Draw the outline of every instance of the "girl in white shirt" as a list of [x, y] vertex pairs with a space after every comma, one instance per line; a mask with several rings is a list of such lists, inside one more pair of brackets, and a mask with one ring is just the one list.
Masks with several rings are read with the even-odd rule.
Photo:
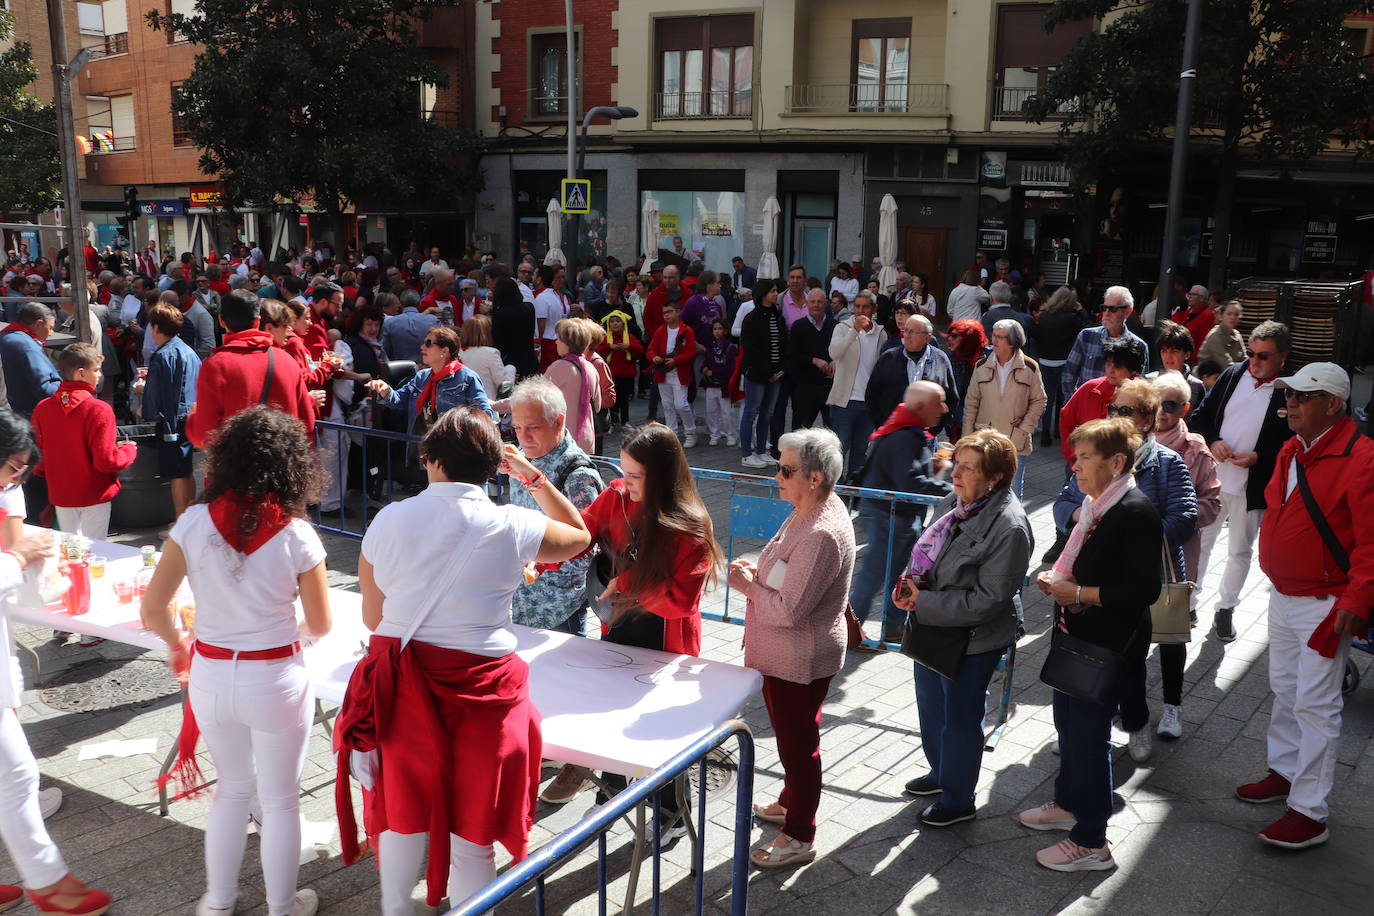
[[[313, 890], [295, 890], [300, 851], [299, 780], [313, 718], [313, 692], [301, 653], [301, 639], [322, 637], [331, 628], [323, 545], [303, 513], [320, 489], [320, 470], [299, 420], [258, 405], [229, 418], [218, 434], [206, 460], [208, 484], [199, 504], [188, 509], [173, 527], [142, 605], [142, 621], [168, 644], [173, 671], [189, 671], [189, 705], [175, 774], [191, 789], [198, 776], [193, 756], [196, 726], [204, 735], [219, 778], [206, 831], [207, 891], [198, 904], [197, 916], [229, 915], [234, 909], [250, 804], [255, 795], [261, 806], [261, 854], [269, 916], [313, 916], [319, 903]], [[183, 578], [188, 578], [196, 601], [195, 641], [181, 641], [169, 603]], [[299, 595], [306, 623], [298, 625], [294, 601]]]

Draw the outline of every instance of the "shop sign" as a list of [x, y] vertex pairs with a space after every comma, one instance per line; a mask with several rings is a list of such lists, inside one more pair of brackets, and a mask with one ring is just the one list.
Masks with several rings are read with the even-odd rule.
[[1007, 152], [983, 151], [982, 156], [981, 174], [983, 179], [990, 182], [999, 183], [1005, 181], [1007, 166]]
[[680, 227], [679, 214], [676, 212], [660, 212], [658, 216], [660, 236], [676, 236], [680, 234]]
[[185, 215], [185, 206], [181, 200], [177, 199], [170, 200], [147, 200], [140, 202], [140, 212], [146, 216], [180, 216]]
[[1008, 247], [1008, 231], [1004, 229], [979, 229], [977, 248], [981, 250], [994, 251], [1005, 251]]
[[733, 237], [732, 222], [732, 215], [728, 212], [704, 212], [702, 216], [701, 235], [709, 237]]
[[189, 187], [189, 206], [194, 209], [201, 208], [216, 208], [222, 205], [222, 193], [219, 187], [213, 184], [196, 184]]
[[1335, 259], [1338, 236], [1325, 234], [1319, 235], [1308, 234], [1304, 239], [1304, 252], [1303, 261], [1310, 263], [1334, 263]]

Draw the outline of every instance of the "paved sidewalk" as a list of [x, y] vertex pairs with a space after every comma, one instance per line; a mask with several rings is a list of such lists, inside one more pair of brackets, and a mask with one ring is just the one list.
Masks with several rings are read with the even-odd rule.
[[[1256, 567], [1236, 616], [1241, 638], [1225, 647], [1207, 634], [1213, 595], [1209, 588], [1187, 660], [1184, 739], [1157, 745], [1152, 760], [1138, 766], [1120, 753], [1115, 764], [1119, 808], [1108, 831], [1121, 868], [1108, 874], [1062, 875], [1036, 867], [1032, 854], [1058, 837], [1022, 829], [1011, 815], [1049, 799], [1059, 759], [1051, 752], [1050, 692], [1036, 678], [1046, 648], [1050, 606], [1034, 589], [1027, 589], [1026, 630], [1014, 679], [1015, 713], [999, 747], [985, 756], [977, 820], [941, 830], [923, 827], [916, 818], [925, 803], [901, 798], [902, 783], [924, 771], [909, 661], [895, 654], [853, 654], [834, 681], [821, 728], [826, 791], [819, 814], [818, 860], [809, 867], [780, 874], [754, 872], [750, 882], [750, 913], [935, 914], [1165, 913], [1180, 914], [1374, 913], [1374, 883], [1367, 857], [1374, 842], [1374, 692], [1361, 688], [1347, 702], [1328, 845], [1295, 854], [1261, 845], [1254, 833], [1281, 813], [1281, 807], [1244, 805], [1232, 797], [1233, 786], [1263, 773], [1268, 706], [1265, 613], [1267, 583]], [[118, 897], [115, 914], [191, 913], [203, 886], [203, 833], [209, 798], [177, 802], [168, 818], [158, 818], [151, 780], [175, 736], [180, 714], [175, 698], [99, 712], [59, 713], [30, 689], [20, 712], [47, 785], [61, 786], [68, 798], [49, 825], [76, 875]], [[326, 916], [379, 912], [375, 868], [368, 862], [344, 869], [336, 831], [301, 871], [301, 884], [318, 890]], [[728, 912], [733, 794], [710, 799], [705, 882], [709, 912]], [[64, 680], [63, 669], [110, 659], [133, 671], [149, 656], [108, 643], [93, 649], [56, 647], [46, 631], [20, 626], [19, 639], [39, 652], [45, 678]], [[551, 876], [547, 888], [549, 913], [596, 913], [594, 852], [583, 854]], [[1049, 507], [1063, 474], [1056, 450], [1034, 454], [1025, 484], [1040, 555], [1053, 539]], [[333, 823], [332, 758], [323, 730], [315, 730], [303, 780], [303, 813], [311, 823]], [[756, 800], [772, 799], [781, 784], [781, 773], [761, 696], [743, 711], [757, 738]], [[664, 914], [689, 913], [695, 891], [687, 844], [680, 842], [663, 857]], [[587, 792], [562, 809], [541, 806], [532, 847], [574, 823], [594, 802]], [[250, 836], [238, 913], [264, 914], [257, 839]], [[708, 622], [702, 654], [716, 660], [740, 661], [740, 627]], [[155, 737], [156, 752], [80, 762], [81, 746], [99, 742]], [[330, 537], [331, 583], [352, 586], [358, 542]], [[610, 837], [611, 900], [623, 898], [629, 831], [621, 826]], [[700, 446], [690, 454], [694, 466], [740, 471], [738, 449]], [[720, 532], [728, 523], [729, 485], [712, 483], [703, 489]], [[1159, 717], [1158, 663], [1150, 661], [1152, 715]], [[533, 912], [529, 895], [503, 906], [502, 913]], [[0, 864], [0, 882], [18, 880], [8, 860]], [[702, 607], [720, 611], [721, 593], [713, 590]], [[649, 867], [641, 877], [639, 900], [648, 900]], [[1368, 682], [1370, 657], [1355, 653]], [[772, 834], [754, 827], [755, 843]], [[1213, 557], [1224, 558], [1224, 536]], [[737, 542], [737, 552], [759, 546]]]

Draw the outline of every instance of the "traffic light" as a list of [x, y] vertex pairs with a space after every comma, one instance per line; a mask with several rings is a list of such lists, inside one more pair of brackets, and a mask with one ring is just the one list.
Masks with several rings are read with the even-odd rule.
[[140, 214], [138, 195], [138, 189], [134, 186], [124, 186], [124, 193], [125, 213], [128, 219], [132, 220], [137, 219]]

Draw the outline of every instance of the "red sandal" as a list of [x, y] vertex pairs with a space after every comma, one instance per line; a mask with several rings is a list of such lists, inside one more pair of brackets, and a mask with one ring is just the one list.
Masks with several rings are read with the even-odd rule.
[[[108, 911], [112, 904], [112, 898], [108, 893], [90, 889], [69, 874], [59, 884], [58, 890], [48, 894], [40, 894], [32, 890], [25, 891], [40, 914], [65, 914], [65, 916], [100, 916]], [[82, 897], [74, 906], [66, 907], [53, 903], [54, 899], [61, 896]], [[61, 886], [70, 882], [77, 886], [72, 890], [66, 890]]]
[[21, 904], [24, 899], [24, 892], [21, 887], [9, 885], [0, 885], [0, 912], [9, 910]]

